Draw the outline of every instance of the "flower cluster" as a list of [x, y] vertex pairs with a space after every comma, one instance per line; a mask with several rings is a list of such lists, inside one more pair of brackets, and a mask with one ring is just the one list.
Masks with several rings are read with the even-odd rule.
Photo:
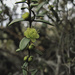
[[39, 36], [39, 35], [35, 28], [27, 28], [27, 29], [24, 33], [24, 34], [27, 38], [31, 39], [32, 42], [35, 42], [37, 38], [38, 40]]

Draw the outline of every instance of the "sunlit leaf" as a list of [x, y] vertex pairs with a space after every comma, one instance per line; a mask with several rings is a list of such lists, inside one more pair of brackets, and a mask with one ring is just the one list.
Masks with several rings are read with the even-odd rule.
[[28, 44], [30, 41], [31, 40], [25, 37], [20, 41], [19, 47], [21, 50], [25, 49], [25, 48]]
[[24, 20], [28, 18], [29, 17], [29, 13], [27, 12], [23, 14], [22, 17]]
[[17, 22], [25, 20], [22, 18], [18, 18], [20, 19], [16, 19], [12, 21], [11, 22], [8, 26], [9, 26], [14, 23]]

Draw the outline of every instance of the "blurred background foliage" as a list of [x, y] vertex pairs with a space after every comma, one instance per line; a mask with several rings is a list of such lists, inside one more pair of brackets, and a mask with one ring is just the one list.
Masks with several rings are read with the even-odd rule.
[[[75, 0], [39, 0], [39, 5], [33, 9], [38, 16], [37, 16], [37, 19], [46, 20], [50, 22], [51, 24], [51, 25], [43, 23], [37, 22], [33, 22], [32, 26], [34, 26], [37, 30], [39, 29], [40, 38], [37, 40], [35, 44], [36, 46], [34, 50], [31, 50], [31, 54], [36, 57], [34, 59], [34, 60], [31, 64], [30, 68], [37, 68], [38, 70], [37, 74], [36, 75], [71, 75], [75, 75]], [[16, 52], [17, 47], [18, 48], [20, 40], [24, 37], [23, 33], [26, 29], [28, 26], [28, 22], [19, 22], [15, 23], [11, 26], [8, 27], [8, 24], [14, 19], [18, 18], [18, 16], [22, 17], [20, 16], [26, 11], [22, 9], [21, 14], [16, 12], [18, 9], [18, 5], [14, 5], [12, 11], [11, 8], [4, 4], [4, 0], [0, 0], [0, 75], [22, 75], [22, 71], [21, 67], [24, 62], [23, 59], [24, 56], [27, 55], [27, 50], [25, 50], [21, 52]], [[26, 5], [22, 4], [21, 3], [21, 7], [23, 7]], [[38, 54], [34, 52], [37, 51], [38, 53]], [[40, 18], [39, 16], [40, 14], [41, 16]], [[5, 0], [7, 1], [9, 0]], [[46, 2], [47, 1], [49, 2]]]

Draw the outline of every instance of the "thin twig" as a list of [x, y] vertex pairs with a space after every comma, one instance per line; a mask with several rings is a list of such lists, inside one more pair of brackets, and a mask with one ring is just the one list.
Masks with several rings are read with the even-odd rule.
[[[30, 14], [29, 17], [29, 27], [31, 28], [32, 21], [31, 20], [31, 11], [30, 4], [30, 0], [28, 0], [28, 1], [29, 13]], [[27, 73], [27, 75], [29, 75], [29, 63], [28, 61]], [[28, 54], [30, 58], [30, 50], [28, 48]], [[30, 44], [30, 43], [29, 42], [29, 44]]]

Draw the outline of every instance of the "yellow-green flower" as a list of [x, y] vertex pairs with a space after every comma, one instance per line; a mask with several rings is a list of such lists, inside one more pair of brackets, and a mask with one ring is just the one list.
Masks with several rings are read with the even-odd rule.
[[27, 38], [31, 39], [32, 42], [35, 42], [37, 38], [38, 40], [39, 36], [39, 35], [35, 28], [27, 28], [27, 29], [24, 33], [24, 34]]

